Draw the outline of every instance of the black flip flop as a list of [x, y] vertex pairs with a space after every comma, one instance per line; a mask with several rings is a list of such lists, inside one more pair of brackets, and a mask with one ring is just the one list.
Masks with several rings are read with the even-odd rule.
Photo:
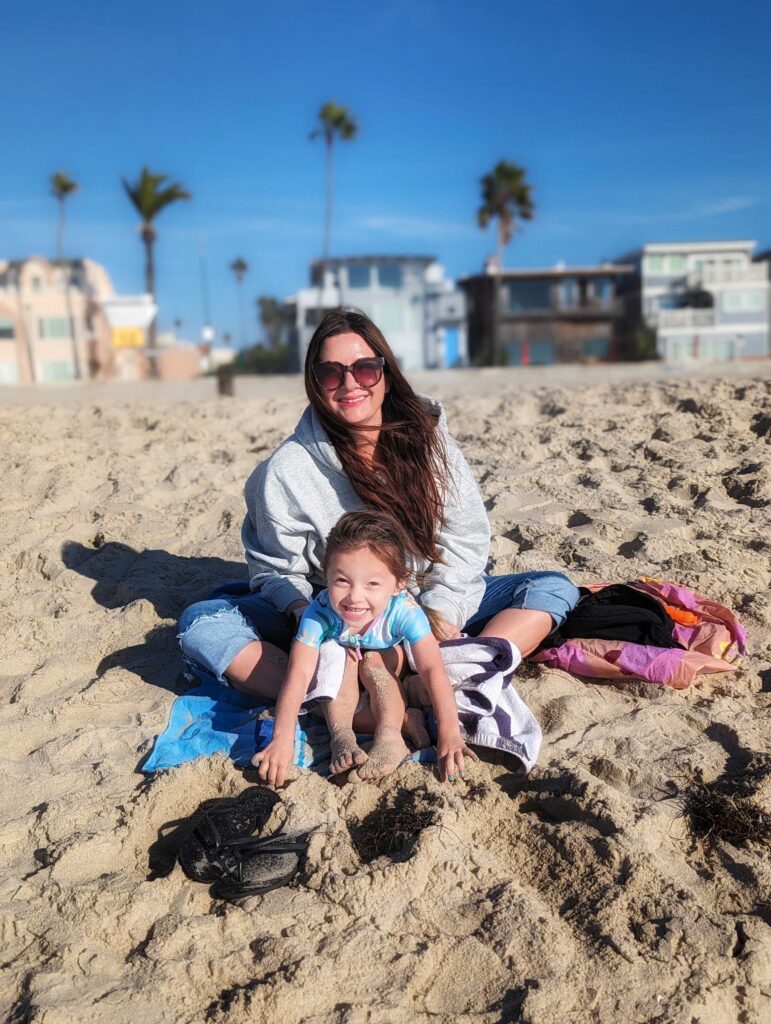
[[299, 869], [301, 857], [306, 851], [311, 831], [293, 836], [280, 832], [266, 839], [250, 838], [223, 843], [215, 865], [221, 876], [212, 888], [212, 896], [230, 900], [252, 895], [264, 894], [286, 885], [294, 878]]
[[260, 832], [270, 817], [275, 804], [281, 800], [273, 790], [257, 785], [245, 790], [234, 799], [222, 801], [218, 804], [207, 809], [180, 846], [178, 853], [178, 860], [186, 876], [192, 880], [206, 883], [213, 882], [222, 877], [222, 870], [218, 863], [220, 853], [227, 844], [244, 840], [252, 840], [255, 832]]

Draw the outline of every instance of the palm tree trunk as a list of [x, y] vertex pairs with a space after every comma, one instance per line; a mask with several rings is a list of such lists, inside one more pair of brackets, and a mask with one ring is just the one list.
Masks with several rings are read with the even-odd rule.
[[243, 285], [242, 280], [238, 280], [239, 302], [240, 339], [242, 348], [245, 348], [245, 317], [243, 293]]
[[65, 269], [66, 278], [65, 289], [65, 300], [71, 335], [71, 343], [74, 375], [74, 379], [79, 380], [82, 378], [82, 374], [78, 344], [78, 333], [76, 325], [75, 317], [73, 313], [70, 289], [70, 277], [68, 269]]
[[332, 214], [333, 210], [333, 141], [331, 136], [326, 136], [326, 198], [325, 219], [322, 262], [317, 304], [317, 321], [321, 320], [323, 305], [323, 293], [330, 251]]
[[[145, 225], [142, 232], [145, 248], [146, 264], [145, 268], [146, 290], [155, 302], [154, 236], [154, 232], [151, 225]], [[158, 375], [158, 366], [155, 351], [157, 343], [157, 313], [148, 328], [148, 347], [152, 353], [149, 357], [149, 375], [155, 379]]]
[[331, 137], [327, 141], [327, 186], [324, 249], [323, 260], [324, 258], [325, 268], [330, 254], [331, 230], [333, 207], [333, 143]]
[[63, 258], [63, 244], [65, 221], [65, 200], [63, 196], [59, 196], [59, 219], [57, 235], [57, 260], [61, 261]]

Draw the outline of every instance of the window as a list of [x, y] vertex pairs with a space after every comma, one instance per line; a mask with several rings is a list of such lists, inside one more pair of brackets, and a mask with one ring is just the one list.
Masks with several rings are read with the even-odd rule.
[[348, 278], [348, 287], [352, 289], [366, 288], [370, 288], [370, 265], [351, 264], [347, 266]]
[[669, 258], [669, 273], [681, 273], [685, 271], [686, 263], [685, 255], [671, 255]]
[[49, 361], [42, 364], [42, 380], [48, 382], [70, 380], [74, 377], [72, 364], [68, 361]]
[[0, 339], [14, 339], [15, 334], [13, 321], [9, 319], [0, 317]]
[[559, 283], [560, 308], [565, 309], [571, 309], [578, 305], [578, 290], [577, 283], [574, 279], [566, 278]]
[[0, 384], [14, 384], [18, 383], [19, 374], [17, 365], [14, 363], [0, 363]]
[[740, 291], [726, 291], [722, 298], [722, 307], [725, 312], [732, 313], [758, 313], [763, 311], [765, 307], [765, 294], [761, 291]]
[[551, 306], [551, 288], [549, 280], [521, 280], [508, 282], [509, 309], [514, 312], [521, 312], [531, 310], [548, 310]]
[[402, 269], [400, 265], [393, 263], [384, 263], [377, 266], [377, 276], [379, 286], [385, 288], [400, 288], [402, 285]]
[[63, 316], [40, 318], [38, 321], [38, 329], [39, 337], [44, 340], [53, 339], [72, 339], [72, 332], [71, 319]]
[[664, 271], [664, 257], [651, 255], [646, 257], [646, 271], [650, 274], [662, 274]]
[[585, 358], [601, 360], [607, 360], [609, 355], [610, 343], [608, 338], [587, 338], [582, 340], [581, 344], [582, 354]]
[[33, 276], [31, 279], [31, 289], [36, 292], [38, 292], [42, 290], [43, 283], [41, 278], [38, 276]]
[[530, 365], [547, 365], [555, 362], [555, 346], [553, 341], [535, 339], [530, 342]]

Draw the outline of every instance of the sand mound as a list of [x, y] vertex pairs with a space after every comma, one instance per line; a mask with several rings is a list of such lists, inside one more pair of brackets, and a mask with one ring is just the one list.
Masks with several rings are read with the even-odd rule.
[[298, 395], [187, 402], [148, 387], [123, 404], [76, 402], [2, 409], [2, 608], [6, 647], [0, 744], [5, 782], [0, 800], [5, 871], [0, 882], [1, 1018], [15, 1022], [294, 1022], [614, 1022], [620, 1020], [723, 1024], [759, 1021], [771, 1014], [770, 710], [771, 672], [769, 386], [761, 379], [600, 381], [578, 389], [513, 374], [442, 377], [449, 421], [481, 484], [495, 534], [490, 568], [500, 572], [562, 567], [579, 582], [649, 575], [676, 579], [736, 609], [749, 631], [751, 656], [740, 674], [706, 677], [689, 691], [671, 692], [640, 683], [598, 684], [527, 665], [517, 686], [544, 726], [541, 762], [526, 780], [484, 763], [454, 789], [440, 784], [427, 768], [412, 764], [387, 781], [340, 787], [306, 774], [289, 784], [279, 814], [301, 829], [318, 826], [297, 884], [234, 906], [219, 902], [172, 867], [169, 833], [205, 799], [235, 794], [250, 782], [224, 760], [199, 761], [146, 781], [135, 772], [182, 686], [174, 623], [180, 610], [223, 579], [244, 576], [239, 536], [243, 482], [254, 465], [291, 429], [303, 405]]

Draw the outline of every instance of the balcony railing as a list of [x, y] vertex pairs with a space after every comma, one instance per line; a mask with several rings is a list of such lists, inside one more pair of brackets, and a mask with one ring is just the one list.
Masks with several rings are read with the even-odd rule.
[[547, 306], [513, 308], [504, 293], [501, 297], [500, 311], [503, 315], [511, 317], [521, 317], [525, 318], [530, 316], [545, 317], [594, 317], [600, 315], [617, 315], [623, 312], [623, 302], [616, 298], [590, 298], [581, 303], [564, 304], [557, 302]]
[[768, 281], [768, 267], [763, 263], [752, 263], [740, 266], [705, 266], [688, 274], [687, 281], [691, 287], [709, 283], [722, 283], [745, 282], [752, 283]]
[[662, 310], [658, 313], [657, 322], [659, 327], [710, 327], [715, 325], [714, 309], [683, 308], [675, 310]]

